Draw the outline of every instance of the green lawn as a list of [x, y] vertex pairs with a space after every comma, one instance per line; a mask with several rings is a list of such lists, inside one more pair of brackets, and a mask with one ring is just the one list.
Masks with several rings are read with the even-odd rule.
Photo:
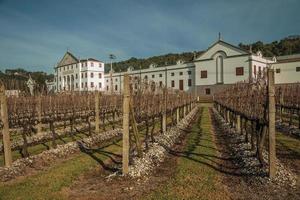
[[156, 200], [165, 199], [226, 199], [226, 193], [224, 193], [219, 182], [218, 172], [208, 165], [213, 165], [215, 160], [214, 156], [217, 156], [217, 152], [211, 131], [211, 120], [209, 116], [209, 111], [207, 107], [204, 107], [202, 111], [202, 116], [193, 126], [191, 131], [187, 137], [187, 144], [184, 151], [178, 155], [180, 155], [175, 175], [171, 179], [165, 186], [159, 188], [144, 199], [154, 199]]
[[[79, 153], [79, 154], [70, 159], [58, 164], [54, 164], [49, 168], [45, 171], [39, 172], [35, 175], [8, 183], [0, 183], [0, 199], [6, 200], [19, 199], [26, 200], [49, 199], [65, 199], [66, 197], [62, 196], [59, 192], [65, 187], [70, 186], [75, 179], [80, 175], [89, 170], [99, 165], [98, 162], [85, 153]], [[115, 144], [117, 145], [111, 145], [103, 149], [103, 150], [116, 153], [120, 152], [121, 148], [121, 141]], [[104, 155], [97, 153], [92, 154], [99, 159], [104, 161], [108, 158]]]
[[282, 150], [286, 150], [290, 151], [290, 153], [297, 155], [300, 159], [300, 140], [284, 134], [285, 133], [276, 132], [276, 149]]

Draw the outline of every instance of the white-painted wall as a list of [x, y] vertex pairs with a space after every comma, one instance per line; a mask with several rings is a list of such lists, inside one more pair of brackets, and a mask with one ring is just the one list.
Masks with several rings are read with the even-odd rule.
[[[59, 67], [56, 68], [56, 72], [55, 72], [57, 75], [55, 80], [58, 82], [54, 84], [57, 85], [56, 91], [59, 92], [64, 90], [71, 90], [71, 88], [68, 88], [66, 82], [68, 75], [71, 79], [72, 75], [74, 78], [74, 91], [85, 91], [104, 90], [104, 63], [96, 61], [92, 61], [88, 60], [89, 61], [82, 61], [75, 64], [68, 65]], [[99, 83], [101, 83], [103, 88], [99, 88]], [[99, 73], [101, 73], [101, 78], [99, 78]], [[94, 86], [90, 85], [93, 81]], [[93, 73], [93, 77], [91, 77], [91, 73]], [[77, 73], [77, 77], [76, 79], [76, 75]]]
[[[300, 71], [297, 72], [295, 68], [300, 67], [300, 61], [296, 62], [292, 62], [280, 63], [273, 64], [273, 66], [275, 70], [275, 83], [278, 84], [293, 83], [300, 82]], [[280, 73], [276, 73], [276, 69], [280, 69]]]

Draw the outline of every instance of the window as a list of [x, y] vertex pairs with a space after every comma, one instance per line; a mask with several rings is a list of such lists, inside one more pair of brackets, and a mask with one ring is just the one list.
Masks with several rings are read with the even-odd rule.
[[76, 83], [76, 88], [78, 88], [78, 83]]
[[102, 78], [102, 73], [99, 73], [99, 78]]
[[100, 62], [99, 65], [100, 69], [102, 66]]
[[148, 79], [148, 76], [146, 75], [145, 74], [144, 79]]
[[175, 87], [175, 81], [173, 79], [171, 82], [171, 87]]
[[71, 69], [73, 69], [73, 65], [71, 65]]
[[107, 86], [106, 88], [107, 92], [109, 90], [109, 86]]
[[85, 87], [87, 87], [87, 82], [85, 82]]
[[236, 67], [236, 76], [243, 76], [244, 74], [244, 68], [242, 67]]
[[159, 86], [162, 87], [162, 81], [159, 81]]
[[276, 71], [276, 73], [280, 73], [280, 68], [277, 68]]
[[92, 73], [90, 74], [92, 79], [94, 76], [93, 72], [90, 72]]
[[173, 73], [172, 71], [171, 76], [174, 76], [174, 72]]
[[61, 81], [61, 77], [59, 77], [59, 81]]
[[83, 73], [81, 73], [81, 78], [83, 78]]
[[192, 85], [192, 79], [188, 79], [188, 86], [191, 87]]
[[84, 86], [82, 81], [81, 86], [82, 89]]
[[91, 82], [90, 84], [93, 89], [94, 86], [94, 82]]
[[107, 79], [106, 81], [108, 84], [109, 80], [109, 79]]
[[76, 73], [75, 78], [78, 79], [78, 74], [77, 75]]
[[296, 67], [296, 72], [300, 72], [300, 67]]
[[179, 75], [183, 75], [183, 72], [180, 72]]
[[162, 74], [159, 74], [159, 77], [162, 77]]
[[201, 70], [201, 78], [207, 78], [207, 70], [203, 70], [202, 72]]
[[87, 78], [87, 71], [85, 74], [85, 78]]
[[118, 82], [118, 79], [116, 77], [115, 82]]
[[254, 65], [254, 74], [256, 77], [256, 65]]
[[155, 75], [153, 73], [152, 78], [155, 78]]
[[99, 82], [99, 88], [102, 88], [102, 84], [103, 83]]
[[191, 71], [188, 71], [188, 75], [191, 75]]
[[210, 88], [206, 88], [205, 90], [205, 94], [208, 95], [210, 95], [211, 91], [210, 92]]
[[91, 61], [91, 67], [95, 66], [94, 65], [93, 61], [92, 63]]
[[118, 89], [118, 85], [115, 85], [115, 91], [119, 90]]

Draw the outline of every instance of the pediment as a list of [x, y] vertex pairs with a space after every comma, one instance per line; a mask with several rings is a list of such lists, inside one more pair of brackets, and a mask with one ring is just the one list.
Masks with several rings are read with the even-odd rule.
[[215, 55], [221, 52], [223, 55], [224, 53], [226, 57], [229, 56], [235, 56], [248, 54], [250, 53], [240, 48], [220, 40], [212, 45], [212, 46], [208, 48], [206, 52], [205, 52], [195, 59], [196, 60], [200, 60], [213, 59]]
[[78, 63], [78, 59], [72, 54], [70, 52], [66, 52], [64, 56], [58, 64], [58, 66], [70, 65], [71, 64]]

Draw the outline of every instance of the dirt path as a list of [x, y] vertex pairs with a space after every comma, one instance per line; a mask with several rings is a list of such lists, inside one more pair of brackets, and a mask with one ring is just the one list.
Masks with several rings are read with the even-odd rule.
[[202, 109], [198, 119], [193, 125], [178, 141], [179, 141], [174, 148], [170, 149], [166, 160], [149, 176], [142, 179], [132, 179], [117, 177], [110, 179], [107, 178], [108, 173], [95, 170], [90, 173], [83, 176], [71, 187], [66, 190], [69, 199], [204, 199], [228, 199], [229, 194], [226, 189], [221, 183], [218, 167], [216, 163], [219, 158], [217, 155], [217, 150], [214, 144], [214, 139], [211, 133], [211, 120], [207, 107]]

